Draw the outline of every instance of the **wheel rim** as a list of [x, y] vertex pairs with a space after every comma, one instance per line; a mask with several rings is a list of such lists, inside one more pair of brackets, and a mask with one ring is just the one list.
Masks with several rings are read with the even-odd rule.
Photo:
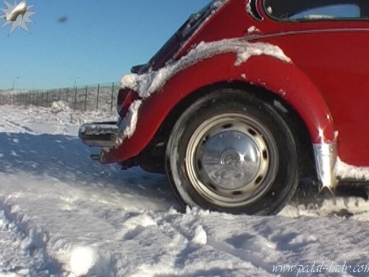
[[278, 167], [278, 153], [275, 141], [269, 131], [260, 123], [254, 119], [246, 115], [229, 113], [213, 117], [201, 124], [195, 131], [191, 137], [187, 146], [185, 163], [187, 172], [192, 185], [197, 192], [208, 201], [220, 206], [227, 207], [234, 207], [246, 205], [254, 202], [263, 197], [268, 190], [272, 186]]

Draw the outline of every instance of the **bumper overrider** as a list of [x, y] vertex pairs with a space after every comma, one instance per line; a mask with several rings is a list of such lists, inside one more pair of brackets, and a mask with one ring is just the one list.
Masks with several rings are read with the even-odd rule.
[[80, 126], [79, 131], [79, 137], [84, 144], [88, 146], [93, 147], [109, 148], [109, 149], [117, 147], [119, 144], [119, 142], [123, 140], [122, 133], [120, 129], [117, 121], [111, 121], [107, 122], [93, 122], [84, 124]]

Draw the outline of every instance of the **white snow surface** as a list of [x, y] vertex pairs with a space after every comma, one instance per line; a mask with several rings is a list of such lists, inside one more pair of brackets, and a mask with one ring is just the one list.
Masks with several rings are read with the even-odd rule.
[[[168, 186], [165, 176], [145, 173], [137, 167], [124, 172], [114, 165], [101, 165], [87, 158], [93, 150], [83, 145], [77, 137], [79, 125], [87, 121], [116, 119], [114, 115], [92, 112], [86, 113], [74, 112], [58, 103], [53, 108], [0, 106], [0, 277], [38, 276], [59, 276], [63, 277], [86, 276], [134, 276], [157, 277], [223, 276], [368, 276], [368, 262], [369, 243], [368, 202], [355, 197], [341, 198], [328, 198], [306, 192], [299, 194], [278, 216], [262, 217], [216, 213], [188, 208], [183, 214]], [[311, 265], [320, 265], [325, 262], [321, 274], [311, 272]], [[351, 213], [351, 217], [345, 219], [341, 210]], [[360, 274], [352, 271], [357, 267], [362, 265]], [[287, 272], [288, 267], [297, 266], [293, 272]], [[280, 272], [283, 266], [286, 272]]]
[[223, 53], [236, 53], [237, 57], [235, 61], [235, 66], [239, 66], [247, 61], [254, 56], [266, 55], [271, 56], [286, 62], [291, 62], [291, 59], [284, 54], [283, 50], [276, 46], [266, 43], [257, 42], [253, 44], [242, 39], [237, 38], [235, 39], [227, 39], [210, 43], [202, 42], [200, 43], [186, 55], [179, 60], [168, 64], [164, 67], [156, 71], [150, 71], [147, 73], [139, 75], [137, 74], [128, 74], [123, 76], [121, 82], [121, 88], [127, 88], [136, 91], [143, 99], [148, 98], [151, 94], [160, 90], [166, 83], [170, 79], [179, 72], [202, 60], [204, 60]]

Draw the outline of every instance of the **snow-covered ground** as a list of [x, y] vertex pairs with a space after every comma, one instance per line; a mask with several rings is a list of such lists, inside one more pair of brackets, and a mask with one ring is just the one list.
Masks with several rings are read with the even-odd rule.
[[77, 137], [78, 126], [83, 122], [95, 120], [116, 119], [113, 115], [94, 112], [85, 113], [73, 112], [62, 105], [55, 105], [51, 108], [0, 106], [0, 277], [27, 276], [141, 276], [146, 277], [239, 276], [369, 276], [369, 213], [369, 204], [361, 198], [325, 198], [312, 194], [299, 196], [277, 216], [267, 217], [238, 216], [187, 209], [185, 213], [178, 212], [179, 207], [168, 186], [165, 176], [146, 173], [137, 168], [122, 172], [116, 165], [104, 166], [92, 161], [87, 157], [95, 150], [84, 147]]

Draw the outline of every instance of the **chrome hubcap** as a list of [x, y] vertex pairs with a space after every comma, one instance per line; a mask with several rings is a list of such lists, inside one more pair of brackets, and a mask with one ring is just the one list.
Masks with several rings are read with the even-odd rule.
[[241, 114], [225, 114], [211, 118], [199, 126], [192, 136], [189, 142], [186, 153], [186, 168], [190, 179], [196, 191], [208, 200], [218, 205], [226, 207], [232, 207], [249, 204], [262, 197], [271, 185], [277, 169], [277, 155], [275, 143], [269, 131], [254, 119]]

